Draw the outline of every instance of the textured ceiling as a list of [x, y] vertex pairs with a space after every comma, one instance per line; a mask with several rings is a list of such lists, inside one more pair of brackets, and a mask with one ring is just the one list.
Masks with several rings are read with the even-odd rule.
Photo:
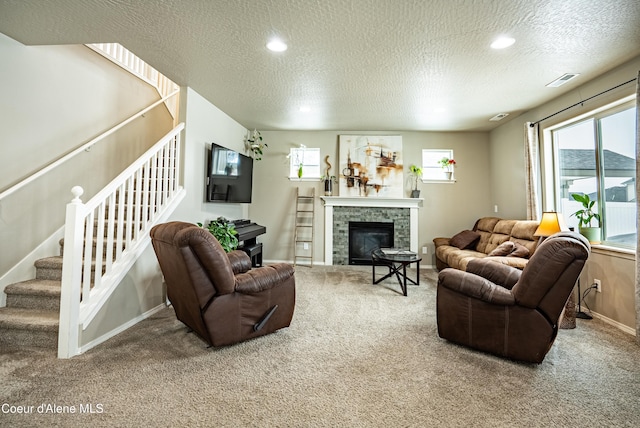
[[[26, 45], [119, 42], [180, 85], [189, 86], [247, 128], [269, 129], [406, 131], [411, 130], [488, 130], [633, 58], [640, 55], [640, 1], [634, 0], [307, 0], [81, 0], [0, 0], [0, 31]], [[516, 44], [504, 50], [493, 50], [488, 45], [501, 33], [516, 38]], [[278, 36], [290, 46], [286, 52], [275, 54], [264, 48], [270, 36]], [[582, 73], [578, 78], [560, 88], [545, 88], [546, 84], [565, 73]], [[488, 122], [491, 117], [502, 112], [511, 114], [501, 122]], [[300, 112], [300, 106], [309, 106], [310, 112]]]

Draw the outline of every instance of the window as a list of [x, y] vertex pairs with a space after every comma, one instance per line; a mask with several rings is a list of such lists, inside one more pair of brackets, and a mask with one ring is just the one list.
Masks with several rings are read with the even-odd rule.
[[[290, 165], [289, 179], [312, 179], [316, 180], [320, 178], [320, 148], [308, 148], [304, 146], [297, 148], [291, 148], [288, 156]], [[299, 173], [301, 169], [302, 174], [300, 177]]]
[[[597, 201], [595, 207], [601, 216], [602, 239], [605, 244], [629, 247], [635, 247], [636, 243], [635, 140], [635, 108], [627, 103], [583, 118], [578, 121], [551, 130], [551, 136], [556, 167], [554, 183], [556, 191], [556, 205], [565, 218], [568, 225], [578, 229], [578, 220], [572, 214], [581, 208], [581, 204], [575, 201], [571, 195], [575, 193], [589, 195], [590, 199]], [[593, 226], [598, 226], [594, 221]]]
[[447, 149], [422, 149], [422, 169], [423, 175], [422, 177], [423, 181], [438, 181], [449, 180], [446, 174], [447, 170], [442, 167], [441, 162], [442, 158], [454, 159], [453, 150]]

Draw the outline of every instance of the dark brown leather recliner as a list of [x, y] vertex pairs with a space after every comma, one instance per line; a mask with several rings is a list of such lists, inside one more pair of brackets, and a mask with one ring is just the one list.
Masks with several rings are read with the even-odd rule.
[[437, 291], [437, 323], [439, 336], [452, 342], [511, 359], [529, 362], [541, 363], [555, 340], [562, 311], [590, 253], [590, 246], [587, 240], [579, 234], [571, 232], [563, 232], [553, 235], [540, 244], [526, 266], [522, 271], [506, 265], [490, 261], [490, 257], [469, 262], [466, 272], [449, 268], [442, 270], [439, 275]]
[[193, 330], [212, 346], [224, 346], [271, 333], [279, 329], [289, 326], [293, 316], [295, 301], [295, 279], [293, 266], [283, 263], [252, 269], [250, 258], [243, 251], [234, 251], [227, 254], [210, 232], [193, 224], [181, 222], [171, 222], [157, 225], [150, 232], [154, 249], [166, 282], [168, 297], [174, 307], [177, 318]]

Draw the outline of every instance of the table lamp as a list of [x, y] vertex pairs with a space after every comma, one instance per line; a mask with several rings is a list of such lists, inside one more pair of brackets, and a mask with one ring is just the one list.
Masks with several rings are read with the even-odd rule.
[[545, 238], [554, 234], [561, 231], [568, 231], [569, 229], [566, 224], [561, 214], [556, 212], [543, 212], [541, 221], [538, 227], [534, 233], [534, 237], [535, 236], [541, 237], [539, 242], [542, 242]]
[[[542, 218], [539, 226], [534, 233], [534, 236], [539, 236], [540, 238], [538, 244], [544, 240], [547, 237], [561, 231], [566, 231], [570, 230], [567, 226], [561, 214], [556, 212], [543, 212]], [[592, 319], [591, 316], [581, 311], [581, 298], [580, 281], [578, 277], [577, 286], [578, 284], [578, 312], [573, 316], [583, 319]], [[575, 304], [572, 293], [569, 298], [566, 306], [572, 316], [575, 309]], [[564, 328], [574, 328], [576, 324], [572, 324], [571, 321], [567, 321]]]

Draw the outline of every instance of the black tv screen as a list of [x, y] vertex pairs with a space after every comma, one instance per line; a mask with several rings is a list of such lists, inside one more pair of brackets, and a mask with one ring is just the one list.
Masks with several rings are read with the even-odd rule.
[[212, 143], [209, 154], [209, 161], [207, 187], [207, 202], [235, 203], [250, 203], [252, 198], [252, 183], [253, 159], [240, 153]]

